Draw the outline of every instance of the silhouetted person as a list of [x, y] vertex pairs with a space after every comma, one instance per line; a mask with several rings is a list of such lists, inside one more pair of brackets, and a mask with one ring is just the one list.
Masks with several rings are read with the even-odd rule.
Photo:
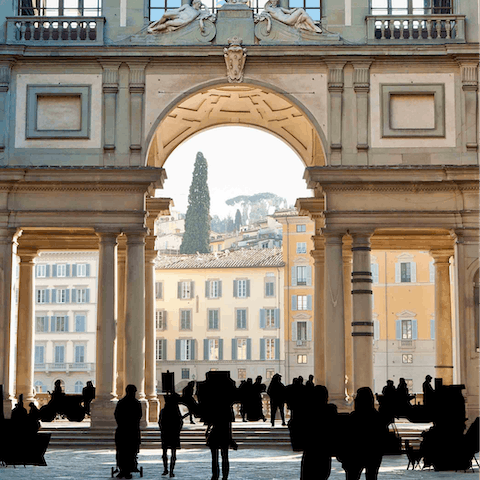
[[115, 433], [116, 455], [117, 464], [119, 471], [117, 478], [132, 478], [131, 472], [137, 471], [137, 456], [141, 442], [140, 433], [140, 421], [142, 417], [142, 411], [140, 402], [134, 397], [137, 390], [135, 386], [130, 384], [126, 388], [126, 395], [118, 402], [114, 413], [117, 424], [117, 428]]
[[314, 375], [309, 375], [309, 377], [307, 381], [305, 386], [309, 389], [313, 389], [315, 385], [314, 384]]
[[267, 390], [267, 394], [269, 395], [270, 399], [271, 425], [274, 426], [277, 409], [279, 409], [283, 427], [286, 425], [285, 420], [284, 410], [285, 398], [285, 387], [281, 380], [281, 375], [276, 373], [273, 377]]
[[326, 387], [319, 385], [313, 388], [312, 402], [309, 406], [313, 415], [308, 422], [305, 429], [306, 440], [301, 466], [301, 480], [325, 480], [330, 476], [331, 468], [331, 457], [333, 453], [332, 445], [334, 445], [337, 432], [337, 407], [332, 404], [328, 404], [328, 391]]
[[390, 423], [394, 421], [397, 405], [397, 398], [396, 389], [393, 380], [387, 380], [386, 384], [382, 390], [382, 397], [379, 401], [380, 405], [379, 409], [380, 413], [389, 419]]
[[433, 409], [435, 398], [435, 392], [432, 385], [431, 386], [432, 377], [429, 375], [427, 375], [424, 382], [423, 383], [422, 387], [423, 391], [423, 403], [425, 407], [429, 410]]
[[262, 377], [257, 375], [256, 379], [251, 388], [249, 407], [247, 410], [247, 419], [250, 421], [257, 421], [261, 419], [266, 422], [266, 418], [263, 413], [262, 393], [265, 392], [266, 388], [265, 384], [262, 383]]
[[308, 424], [308, 418], [310, 414], [308, 410], [308, 405], [306, 391], [306, 387], [302, 384], [303, 380], [303, 377], [293, 378], [293, 384], [286, 386], [286, 399], [287, 405], [290, 411], [290, 418], [288, 425], [292, 447], [293, 451], [303, 451], [305, 448], [306, 439], [305, 430]]
[[[249, 387], [246, 380], [242, 380], [238, 388], [238, 397], [240, 404], [240, 413], [243, 422], [247, 422], [246, 417], [246, 412], [247, 408], [246, 406], [248, 403], [248, 389]], [[252, 379], [249, 379], [251, 385]]]
[[411, 406], [410, 403], [411, 396], [410, 398], [408, 387], [404, 378], [403, 377], [399, 379], [399, 383], [396, 390], [396, 395], [397, 401], [396, 416], [398, 417], [406, 414]]
[[[162, 455], [164, 470], [162, 475], [169, 475], [170, 477], [174, 477], [174, 470], [176, 459], [176, 450], [180, 448], [180, 434], [183, 423], [182, 416], [179, 409], [178, 401], [179, 399], [177, 394], [165, 396], [165, 407], [161, 410], [159, 420], [159, 427], [161, 432], [161, 436], [163, 455]], [[167, 450], [171, 449], [170, 471], [168, 468], [168, 461]]]
[[28, 428], [31, 433], [37, 433], [40, 428], [40, 412], [39, 410], [33, 402], [29, 403], [30, 410], [28, 414]]
[[208, 426], [206, 431], [207, 445], [210, 448], [212, 457], [212, 480], [219, 480], [219, 452], [221, 453], [222, 461], [222, 479], [227, 480], [229, 473], [229, 465], [228, 450], [231, 446], [235, 451], [238, 447], [232, 436], [232, 429], [231, 425], [234, 420], [234, 415], [232, 405], [236, 401], [237, 393], [234, 382], [229, 377], [227, 372], [208, 372], [204, 387], [202, 391], [201, 407], [203, 411], [203, 417]]
[[354, 411], [345, 418], [342, 439], [339, 443], [339, 452], [338, 457], [346, 473], [346, 480], [358, 480], [363, 470], [366, 469], [366, 480], [376, 480], [388, 435], [388, 428], [386, 422], [374, 406], [374, 397], [370, 387], [362, 387], [357, 391], [354, 403]]
[[14, 425], [16, 429], [20, 430], [24, 429], [27, 425], [28, 421], [28, 415], [27, 411], [24, 406], [23, 401], [23, 394], [20, 393], [18, 401], [16, 405], [12, 410], [11, 415], [11, 420]]
[[190, 424], [195, 424], [193, 417], [193, 413], [196, 408], [196, 403], [194, 397], [193, 398], [194, 392], [194, 388], [195, 382], [191, 380], [184, 388], [182, 391], [182, 402], [186, 405], [188, 409], [188, 413], [183, 416], [183, 418], [190, 417]]
[[60, 380], [56, 380], [54, 384], [54, 389], [52, 393], [51, 394], [51, 399], [49, 403], [50, 403], [51, 401], [52, 407], [53, 405], [57, 412], [62, 410], [62, 407], [64, 402], [65, 394], [61, 385], [61, 381]]
[[90, 415], [91, 411], [90, 410], [90, 405], [92, 401], [95, 397], [96, 390], [94, 386], [93, 385], [92, 381], [87, 381], [87, 382], [86, 386], [82, 389], [82, 393], [85, 411], [86, 415]]

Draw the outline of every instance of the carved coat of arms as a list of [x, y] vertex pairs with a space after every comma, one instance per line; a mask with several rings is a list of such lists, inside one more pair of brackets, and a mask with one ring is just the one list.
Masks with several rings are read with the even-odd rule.
[[234, 37], [228, 40], [229, 46], [224, 48], [224, 54], [227, 70], [227, 78], [230, 83], [242, 83], [244, 76], [244, 68], [246, 60], [247, 50], [246, 48], [242, 47], [242, 38]]

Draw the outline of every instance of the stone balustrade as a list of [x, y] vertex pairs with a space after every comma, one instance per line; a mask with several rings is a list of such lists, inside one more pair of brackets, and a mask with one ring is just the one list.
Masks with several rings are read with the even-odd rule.
[[20, 17], [7, 17], [7, 44], [46, 45], [103, 45], [105, 17], [46, 17], [20, 16]]
[[39, 372], [48, 372], [52, 371], [67, 372], [90, 372], [94, 371], [95, 367], [94, 363], [81, 362], [73, 363], [60, 363], [44, 363], [40, 364], [36, 363], [34, 366], [34, 371]]
[[369, 43], [391, 43], [395, 42], [403, 44], [408, 43], [465, 43], [465, 15], [437, 14], [433, 15], [371, 15], [366, 17], [367, 27], [367, 35]]

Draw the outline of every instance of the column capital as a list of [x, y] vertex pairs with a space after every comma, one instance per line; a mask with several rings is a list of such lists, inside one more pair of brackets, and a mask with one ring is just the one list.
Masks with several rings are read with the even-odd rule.
[[145, 69], [149, 62], [150, 61], [138, 60], [130, 60], [126, 62], [130, 70], [129, 75], [129, 88], [131, 93], [144, 93], [145, 87]]
[[371, 251], [371, 236], [373, 235], [373, 231], [359, 231], [355, 232], [349, 232], [352, 238], [352, 252], [355, 251], [366, 250]]
[[454, 254], [454, 253], [453, 249], [441, 249], [437, 250], [430, 250], [430, 254], [434, 260], [434, 264], [449, 264], [450, 256], [451, 258]]
[[37, 250], [21, 248], [17, 250], [17, 255], [20, 259], [20, 263], [23, 264], [32, 264], [34, 263], [34, 259], [38, 256], [38, 252]]
[[344, 67], [347, 62], [339, 60], [329, 60], [326, 62], [328, 69], [328, 88], [329, 92], [343, 92], [344, 84]]
[[366, 60], [368, 61], [353, 62], [354, 72], [354, 76], [353, 80], [354, 90], [357, 93], [368, 93], [370, 89], [370, 67], [373, 62], [370, 60]]
[[148, 234], [148, 229], [138, 229], [136, 230], [124, 230], [123, 234], [124, 233], [126, 237], [126, 245], [141, 244], [145, 244], [145, 239]]
[[103, 89], [105, 93], [117, 93], [119, 86], [119, 68], [122, 62], [113, 60], [105, 60], [101, 59], [99, 62], [103, 69]]
[[11, 78], [11, 71], [15, 61], [14, 59], [8, 59], [4, 60], [0, 61], [0, 92], [8, 92], [10, 84]]
[[145, 261], [149, 263], [155, 263], [156, 257], [157, 259], [157, 252], [155, 251], [147, 250], [146, 248], [145, 255]]
[[99, 243], [112, 243], [116, 244], [117, 242], [117, 238], [121, 232], [117, 231], [119, 230], [113, 231], [106, 229], [105, 230], [101, 229], [97, 229], [96, 228], [95, 233], [99, 238]]

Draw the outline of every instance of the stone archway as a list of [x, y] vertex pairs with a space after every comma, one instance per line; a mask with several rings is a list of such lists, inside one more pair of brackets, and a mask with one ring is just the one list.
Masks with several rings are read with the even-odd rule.
[[326, 142], [324, 134], [319, 125], [305, 107], [288, 95], [276, 92], [271, 88], [262, 85], [250, 84], [233, 85], [229, 84], [219, 84], [202, 88], [184, 96], [162, 113], [153, 126], [147, 138], [148, 150], [146, 162], [148, 166], [161, 167], [175, 148], [188, 138], [204, 130], [220, 126], [229, 125], [249, 126], [265, 130], [287, 143], [299, 156], [306, 167], [323, 166], [327, 164], [324, 146]]

